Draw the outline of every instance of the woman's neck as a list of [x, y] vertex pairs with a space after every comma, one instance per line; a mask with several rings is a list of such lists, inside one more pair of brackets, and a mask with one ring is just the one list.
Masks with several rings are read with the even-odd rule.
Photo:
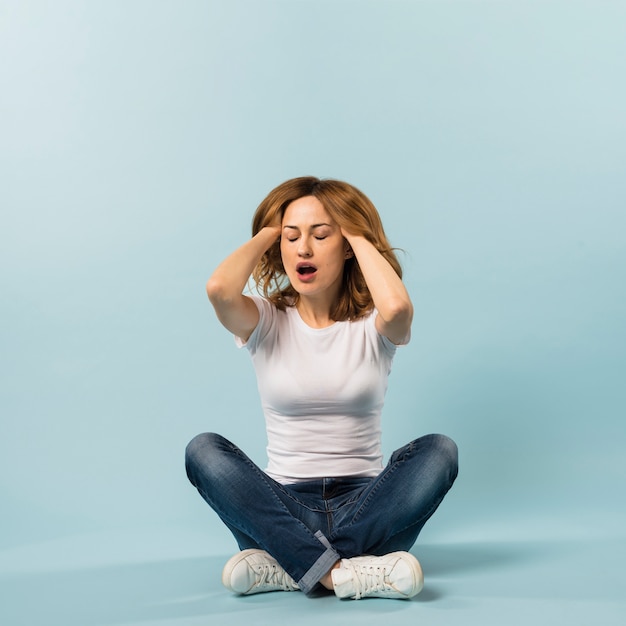
[[296, 307], [301, 318], [307, 325], [313, 328], [324, 328], [332, 325], [336, 322], [330, 316], [331, 307], [329, 302], [325, 302], [299, 297]]

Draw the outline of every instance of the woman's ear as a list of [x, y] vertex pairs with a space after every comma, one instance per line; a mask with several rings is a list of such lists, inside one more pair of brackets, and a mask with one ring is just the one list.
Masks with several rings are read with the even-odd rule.
[[345, 259], [348, 259], [353, 257], [354, 255], [354, 253], [350, 245], [346, 242], [345, 249]]

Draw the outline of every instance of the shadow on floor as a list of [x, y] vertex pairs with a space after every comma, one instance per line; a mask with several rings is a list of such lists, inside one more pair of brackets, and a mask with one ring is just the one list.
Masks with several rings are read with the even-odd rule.
[[426, 577], [435, 578], [450, 576], [457, 576], [496, 568], [503, 569], [523, 563], [552, 558], [568, 552], [573, 548], [570, 544], [553, 542], [549, 543], [540, 541], [532, 543], [527, 542], [511, 543], [513, 542], [491, 543], [484, 542], [416, 545], [412, 551], [416, 555], [422, 566]]
[[[14, 626], [101, 626], [140, 622], [183, 623], [218, 623], [217, 615], [239, 613], [241, 618], [253, 610], [255, 616], [276, 610], [277, 601], [290, 612], [309, 613], [315, 604], [316, 613], [343, 613], [348, 607], [333, 596], [309, 600], [301, 594], [263, 594], [244, 598], [234, 596], [222, 588], [220, 580], [221, 570], [227, 556], [207, 557], [99, 568], [4, 576], [0, 583], [0, 612], [3, 624]], [[516, 569], [520, 564], [559, 556], [559, 552], [569, 552], [574, 548], [566, 544], [475, 544], [417, 545], [414, 551], [422, 563], [427, 581], [433, 580], [414, 601], [423, 604], [436, 605], [446, 600], [446, 579], [467, 578], [480, 571], [498, 577], [505, 570]], [[373, 614], [403, 612], [411, 608], [411, 602], [374, 602], [363, 601], [349, 610], [353, 618], [362, 613]]]

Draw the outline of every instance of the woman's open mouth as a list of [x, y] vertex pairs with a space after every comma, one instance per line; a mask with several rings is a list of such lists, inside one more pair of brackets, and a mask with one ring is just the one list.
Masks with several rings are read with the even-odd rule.
[[302, 262], [304, 263], [299, 263], [296, 267], [296, 271], [301, 281], [308, 282], [312, 280], [317, 272], [317, 268], [313, 264]]

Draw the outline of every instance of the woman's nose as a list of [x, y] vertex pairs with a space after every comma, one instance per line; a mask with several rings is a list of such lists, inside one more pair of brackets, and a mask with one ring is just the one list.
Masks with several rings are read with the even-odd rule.
[[301, 256], [306, 257], [311, 256], [312, 252], [308, 239], [304, 237], [301, 237], [299, 242], [298, 253]]

